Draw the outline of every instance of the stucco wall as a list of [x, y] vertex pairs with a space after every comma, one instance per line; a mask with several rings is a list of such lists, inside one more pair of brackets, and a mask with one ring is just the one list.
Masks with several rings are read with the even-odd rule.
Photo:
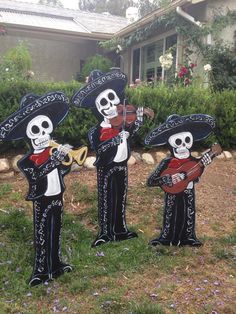
[[75, 42], [62, 37], [59, 38], [51, 36], [52, 37], [41, 35], [37, 36], [29, 35], [22, 33], [22, 34], [12, 31], [8, 31], [7, 35], [0, 37], [0, 57], [9, 49], [16, 46], [20, 41], [24, 41], [29, 48], [32, 58], [32, 69], [35, 74], [35, 79], [37, 80], [68, 81], [75, 77], [76, 73], [80, 71], [80, 62], [98, 51], [97, 42], [89, 40], [91, 41], [86, 40]]
[[[217, 12], [219, 12], [219, 14], [227, 14], [228, 10], [236, 11], [236, 0], [212, 0], [208, 2], [207, 7], [206, 13], [207, 15], [207, 19], [212, 20], [212, 19]], [[225, 43], [229, 44], [232, 46], [236, 45], [235, 44], [235, 40], [236, 24], [235, 25], [226, 27], [219, 35], [219, 37], [223, 39]]]

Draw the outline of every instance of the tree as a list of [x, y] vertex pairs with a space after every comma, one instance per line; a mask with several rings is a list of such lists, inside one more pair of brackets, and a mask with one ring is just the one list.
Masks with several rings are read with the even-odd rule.
[[63, 7], [63, 6], [60, 0], [39, 0], [38, 4], [39, 3], [40, 4], [44, 4], [53, 6], [58, 7]]
[[108, 12], [113, 15], [125, 16], [126, 9], [131, 6], [135, 6], [135, 0], [79, 0], [79, 9], [83, 11], [95, 12], [100, 13], [104, 12]]
[[158, 7], [159, 1], [157, 0], [152, 0], [154, 1], [148, 0], [140, 0], [139, 3], [139, 15], [142, 17], [146, 15]]

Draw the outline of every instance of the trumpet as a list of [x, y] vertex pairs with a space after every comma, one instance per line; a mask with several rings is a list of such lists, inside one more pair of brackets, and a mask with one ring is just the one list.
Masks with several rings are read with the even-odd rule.
[[[82, 166], [87, 156], [88, 149], [87, 146], [83, 146], [78, 149], [72, 150], [72, 149], [68, 152], [67, 157], [68, 155], [69, 159], [68, 161], [62, 161], [62, 164], [67, 166], [72, 164], [73, 160], [74, 161], [80, 166]], [[53, 154], [53, 150], [58, 148], [61, 145], [54, 141], [50, 141], [49, 147], [50, 146], [51, 146], [50, 153], [51, 156]]]

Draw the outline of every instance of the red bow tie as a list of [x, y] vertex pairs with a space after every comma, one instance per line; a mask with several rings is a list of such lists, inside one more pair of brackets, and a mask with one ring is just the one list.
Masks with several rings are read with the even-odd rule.
[[50, 155], [50, 151], [51, 147], [46, 148], [43, 152], [37, 154], [33, 154], [28, 158], [32, 161], [33, 161], [36, 166], [40, 166], [41, 165], [48, 160], [48, 159]]
[[100, 132], [100, 141], [105, 141], [114, 137], [118, 135], [120, 131], [118, 129], [110, 128], [102, 128]]

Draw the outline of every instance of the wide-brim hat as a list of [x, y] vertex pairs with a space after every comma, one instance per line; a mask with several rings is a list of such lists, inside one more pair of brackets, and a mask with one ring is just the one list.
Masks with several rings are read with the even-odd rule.
[[153, 130], [146, 136], [145, 140], [145, 144], [153, 146], [159, 146], [167, 144], [170, 136], [182, 132], [190, 132], [193, 136], [193, 141], [199, 141], [204, 139], [208, 137], [213, 131], [215, 127], [216, 122], [214, 118], [208, 115], [204, 114], [192, 114], [184, 116], [177, 115], [173, 115], [169, 116], [165, 122]]
[[76, 107], [93, 108], [95, 107], [95, 100], [102, 91], [106, 89], [113, 89], [120, 98], [123, 95], [125, 87], [127, 83], [127, 76], [119, 70], [113, 70], [109, 72], [105, 73], [98, 70], [93, 70], [90, 74], [88, 78], [88, 83], [78, 91], [73, 94], [72, 99], [72, 104], [76, 106]]
[[26, 138], [26, 129], [28, 124], [32, 119], [38, 115], [43, 115], [47, 116], [51, 119], [54, 128], [65, 118], [69, 110], [69, 100], [65, 94], [61, 92], [55, 91], [57, 92], [51, 92], [41, 96], [30, 94], [25, 95], [21, 100], [19, 109], [12, 114], [4, 121], [0, 125], [0, 140], [16, 140]]

